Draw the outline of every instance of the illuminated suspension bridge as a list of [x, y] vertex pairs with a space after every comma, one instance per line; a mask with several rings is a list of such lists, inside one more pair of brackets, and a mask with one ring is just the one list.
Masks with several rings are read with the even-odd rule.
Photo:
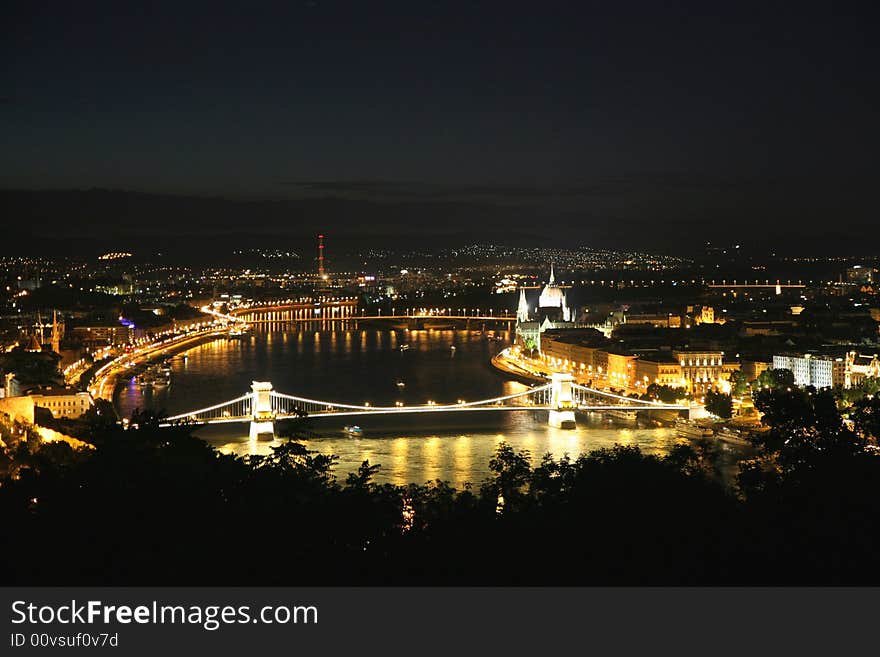
[[518, 393], [471, 402], [460, 401], [455, 404], [437, 404], [432, 402], [422, 405], [373, 406], [368, 404], [360, 405], [318, 400], [274, 391], [271, 382], [253, 382], [251, 391], [234, 399], [166, 418], [162, 425], [169, 426], [176, 424], [210, 424], [250, 422], [250, 438], [274, 433], [274, 420], [297, 417], [348, 416], [457, 412], [547, 410], [549, 425], [561, 428], [575, 428], [575, 411], [649, 411], [656, 410], [693, 411], [696, 407], [641, 400], [601, 391], [574, 383], [573, 376], [566, 374], [553, 374], [550, 382]]

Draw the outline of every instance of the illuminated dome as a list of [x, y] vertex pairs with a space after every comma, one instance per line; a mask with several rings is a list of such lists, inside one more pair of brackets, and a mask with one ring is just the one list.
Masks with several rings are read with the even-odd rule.
[[548, 285], [543, 290], [539, 298], [539, 307], [544, 308], [550, 308], [548, 307], [558, 308], [564, 306], [564, 293], [559, 287]]
[[551, 262], [550, 278], [548, 283], [543, 289], [539, 298], [538, 305], [541, 308], [560, 308], [565, 306], [565, 296], [563, 290], [555, 284], [555, 277], [552, 263]]

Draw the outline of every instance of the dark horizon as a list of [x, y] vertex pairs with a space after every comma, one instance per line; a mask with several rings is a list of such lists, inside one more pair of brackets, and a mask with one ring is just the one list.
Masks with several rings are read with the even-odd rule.
[[[796, 233], [785, 220], [767, 212], [737, 218], [740, 206], [719, 207], [703, 216], [662, 215], [658, 209], [644, 210], [640, 216], [614, 205], [630, 195], [627, 181], [611, 181], [602, 200], [605, 209], [576, 207], [584, 203], [577, 186], [561, 192], [555, 205], [542, 199], [553, 190], [521, 190], [509, 200], [502, 199], [500, 188], [439, 188], [422, 184], [422, 193], [384, 192], [385, 184], [317, 185], [320, 192], [296, 198], [266, 200], [232, 199], [219, 196], [175, 195], [111, 189], [55, 190], [0, 189], [0, 202], [10, 220], [5, 228], [7, 252], [59, 255], [72, 249], [92, 254], [108, 250], [156, 251], [180, 249], [181, 240], [201, 239], [206, 247], [311, 247], [315, 233], [327, 232], [333, 243], [352, 247], [400, 249], [449, 247], [477, 243], [548, 248], [590, 248], [690, 256], [702, 256], [708, 243], [725, 249], [739, 243], [751, 255], [870, 256], [870, 245], [878, 230], [873, 220], [823, 221], [821, 204], [799, 215], [800, 224]], [[681, 186], [676, 193], [707, 195], [707, 191]], [[662, 193], [664, 186], [655, 184], [654, 193]], [[346, 194], [338, 192], [343, 187], [356, 191]]]

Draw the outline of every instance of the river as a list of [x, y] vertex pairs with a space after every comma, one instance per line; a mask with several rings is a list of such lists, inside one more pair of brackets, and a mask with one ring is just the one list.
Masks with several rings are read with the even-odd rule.
[[[379, 405], [441, 403], [487, 399], [524, 390], [526, 386], [499, 373], [488, 364], [492, 356], [510, 343], [510, 331], [422, 330], [359, 328], [351, 324], [328, 328], [256, 329], [244, 339], [218, 339], [195, 347], [172, 358], [172, 384], [162, 388], [142, 387], [132, 378], [117, 389], [116, 403], [121, 415], [127, 418], [136, 407], [165, 411], [169, 415], [208, 406], [243, 395], [254, 381], [271, 381], [276, 391], [337, 402]], [[522, 411], [366, 416], [355, 419], [320, 417], [310, 419], [305, 441], [310, 449], [339, 456], [335, 472], [342, 479], [366, 460], [382, 466], [375, 480], [397, 484], [443, 479], [460, 488], [467, 482], [477, 485], [489, 475], [488, 463], [498, 444], [505, 441], [517, 449], [528, 450], [536, 464], [545, 453], [574, 456], [613, 444], [638, 445], [645, 453], [664, 454], [674, 445], [688, 442], [669, 428], [646, 428], [627, 421], [612, 423], [598, 414], [579, 415], [577, 430], [553, 429], [546, 424], [546, 412]], [[247, 423], [209, 426], [196, 433], [223, 452], [240, 454], [267, 452], [278, 441], [249, 441]], [[721, 477], [730, 481], [745, 450], [721, 444], [713, 450]], [[364, 429], [363, 437], [352, 438], [341, 431], [344, 424], [355, 421]]]

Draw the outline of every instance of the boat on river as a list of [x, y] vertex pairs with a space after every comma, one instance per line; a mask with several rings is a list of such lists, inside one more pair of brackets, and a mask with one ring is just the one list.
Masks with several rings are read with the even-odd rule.
[[363, 436], [363, 430], [360, 426], [356, 425], [347, 425], [344, 427], [344, 431], [348, 436], [358, 437]]
[[612, 409], [604, 411], [606, 416], [613, 419], [632, 421], [637, 419], [638, 410]]
[[150, 365], [136, 376], [136, 381], [142, 388], [153, 387], [165, 387], [171, 384], [172, 368], [168, 360]]
[[713, 431], [711, 428], [705, 427], [684, 419], [678, 419], [675, 424], [676, 431], [679, 436], [691, 438], [701, 438], [713, 436]]
[[748, 435], [739, 430], [727, 427], [724, 427], [715, 433], [715, 437], [719, 440], [727, 443], [745, 446], [749, 446], [752, 444], [748, 437]]

